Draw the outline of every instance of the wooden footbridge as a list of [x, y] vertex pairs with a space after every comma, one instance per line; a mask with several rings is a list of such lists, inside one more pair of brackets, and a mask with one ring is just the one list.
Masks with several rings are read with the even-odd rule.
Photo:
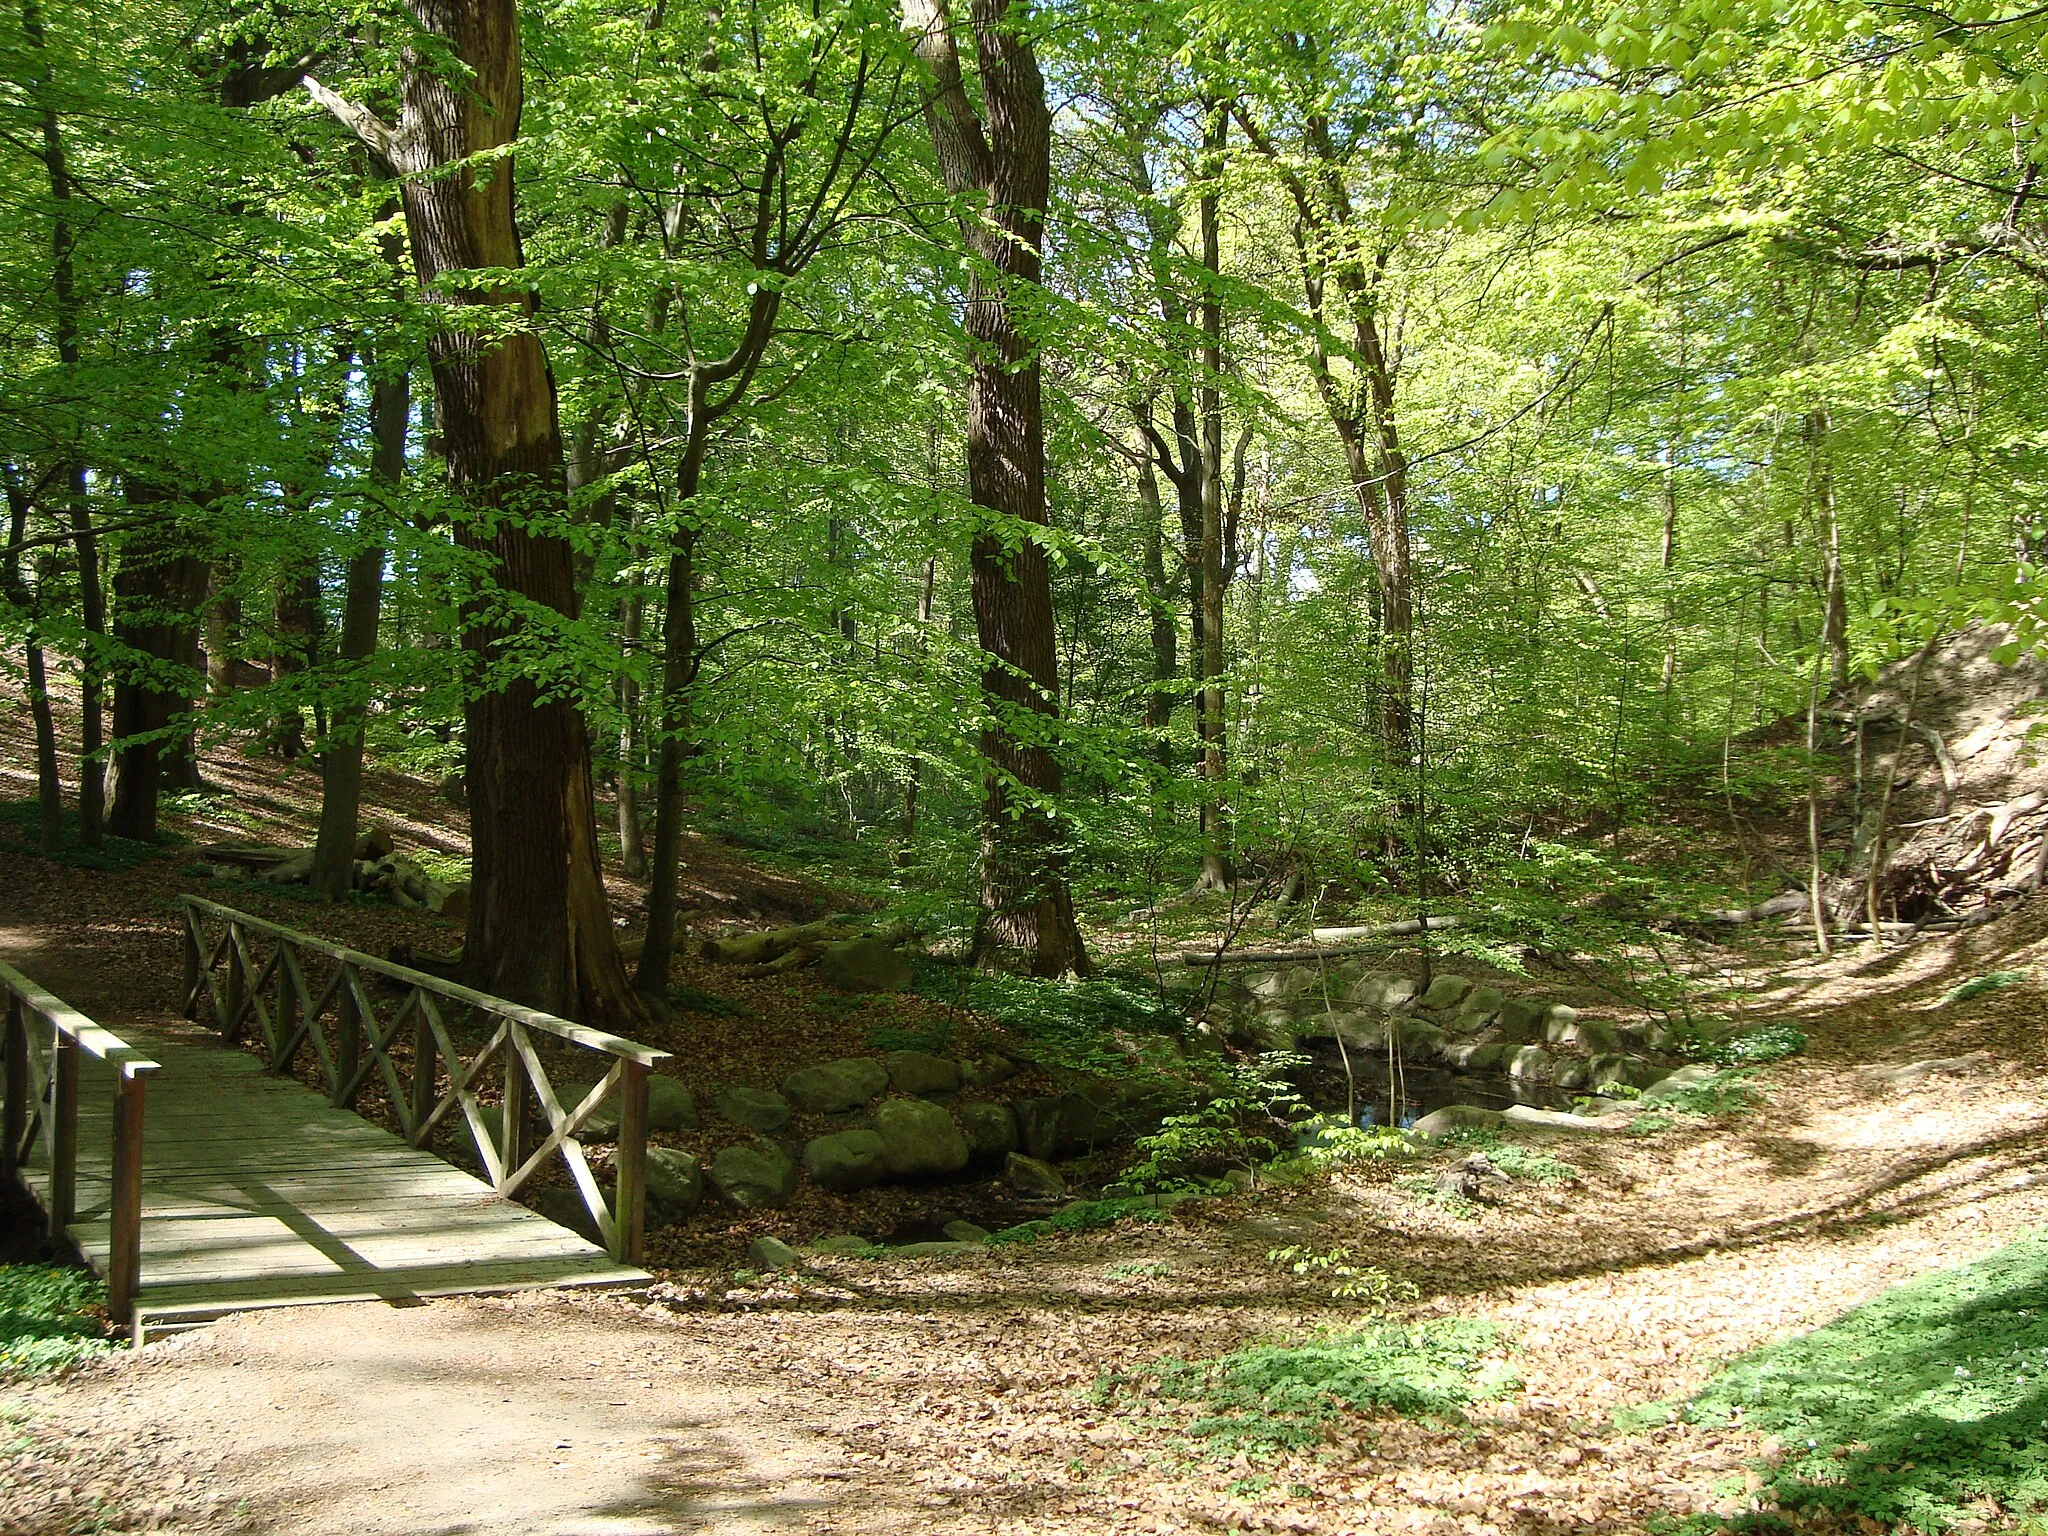
[[[119, 1037], [1, 963], [0, 992], [6, 997], [4, 1171], [21, 1175], [50, 1219], [107, 1281], [113, 1314], [136, 1331], [192, 1323], [250, 1307], [641, 1282], [648, 1070], [666, 1053], [397, 966], [194, 897], [183, 897], [185, 1016], [212, 1022], [218, 1041], [173, 1040], [168, 1031], [129, 1028]], [[553, 1180], [601, 1246], [513, 1202], [513, 1195]]]

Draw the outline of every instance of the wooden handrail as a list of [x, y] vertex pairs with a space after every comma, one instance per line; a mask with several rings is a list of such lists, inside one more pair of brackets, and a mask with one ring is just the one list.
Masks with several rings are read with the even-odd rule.
[[[401, 1132], [410, 1144], [431, 1149], [432, 1136], [445, 1124], [467, 1131], [485, 1175], [499, 1194], [517, 1195], [551, 1158], [559, 1157], [610, 1253], [624, 1262], [638, 1262], [644, 1243], [648, 1071], [669, 1053], [335, 944], [194, 896], [183, 895], [185, 1016], [196, 1019], [202, 998], [211, 1002], [217, 1026], [229, 1041], [240, 1041], [252, 1022], [272, 1072], [289, 1075], [302, 1050], [316, 1058], [332, 1104], [352, 1109], [363, 1087], [380, 1077]], [[540, 1034], [612, 1059], [601, 1080], [564, 1107], [534, 1044]], [[613, 1197], [606, 1202], [577, 1133], [614, 1094], [619, 1104]], [[497, 1021], [480, 1051], [465, 1059], [440, 1014], [447, 1002]], [[491, 1127], [476, 1091], [493, 1067], [502, 1074], [499, 1125]], [[406, 995], [384, 1018], [362, 979], [369, 974], [397, 984]], [[311, 956], [333, 963], [333, 975], [316, 988], [306, 980]], [[527, 1120], [534, 1115], [546, 1122], [538, 1146], [527, 1147]], [[392, 1048], [410, 1026], [410, 1055], [400, 1060]], [[437, 1073], [446, 1070], [448, 1089], [438, 1093]], [[209, 920], [221, 926], [217, 939], [204, 930]]]
[[[6, 997], [4, 1126], [0, 1126], [0, 1172], [13, 1178], [41, 1141], [47, 1148], [48, 1182], [45, 1202], [53, 1236], [64, 1237], [76, 1211], [77, 1127], [81, 1051], [116, 1069], [107, 1273], [109, 1313], [118, 1321], [130, 1322], [140, 1278], [140, 1227], [147, 1082], [160, 1065], [8, 964], [0, 963], [0, 991]], [[48, 1033], [48, 1047], [30, 1036]]]

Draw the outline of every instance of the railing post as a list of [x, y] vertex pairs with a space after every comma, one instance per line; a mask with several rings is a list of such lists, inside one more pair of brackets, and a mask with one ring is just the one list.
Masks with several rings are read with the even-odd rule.
[[504, 1049], [505, 1071], [505, 1088], [502, 1113], [500, 1153], [505, 1179], [509, 1180], [524, 1160], [526, 1121], [529, 1093], [524, 1064], [516, 1045], [523, 1037], [523, 1027], [515, 1022], [508, 1022], [508, 1038]]
[[181, 904], [184, 921], [183, 933], [182, 1012], [185, 1019], [197, 1019], [197, 1001], [204, 958], [199, 937], [197, 912], [188, 904]]
[[438, 1097], [435, 1091], [437, 1048], [431, 1025], [428, 999], [416, 990], [413, 999], [414, 1012], [411, 1097], [412, 1131], [414, 1137], [432, 1112]]
[[610, 1250], [614, 1260], [638, 1264], [643, 1254], [645, 1223], [645, 1165], [648, 1124], [648, 1066], [638, 1061], [625, 1061], [619, 1090], [622, 1096], [619, 1133], [616, 1151], [613, 1238]]
[[361, 1055], [362, 1021], [355, 994], [359, 979], [353, 966], [342, 961], [337, 1002], [337, 1036], [334, 1058], [336, 1080], [331, 1086], [330, 1102], [339, 1107], [352, 1107], [355, 1095], [348, 1090], [358, 1071]]
[[4, 1135], [4, 1146], [0, 1146], [0, 1177], [13, 1177], [18, 1171], [17, 1159], [27, 1127], [29, 1085], [27, 1033], [20, 999], [10, 993], [7, 1002], [5, 1030], [5, 1084], [4, 1121], [0, 1121], [0, 1135]]
[[144, 1128], [148, 1074], [130, 1072], [125, 1063], [118, 1071], [111, 1189], [108, 1276], [109, 1311], [116, 1323], [132, 1323], [134, 1302], [140, 1283]]
[[224, 1037], [231, 1042], [240, 1040], [246, 978], [243, 965], [241, 937], [237, 925], [230, 919], [227, 930], [227, 943], [224, 1014], [218, 1023]]
[[49, 1212], [52, 1240], [62, 1242], [76, 1209], [77, 1112], [80, 1077], [80, 1051], [77, 1041], [63, 1030], [53, 1025], [56, 1034], [54, 1065], [51, 1088]]
[[273, 969], [277, 985], [277, 1005], [272, 1017], [271, 1038], [265, 1042], [272, 1070], [282, 1075], [290, 1075], [291, 1059], [283, 1055], [281, 1048], [292, 1036], [297, 1014], [297, 993], [292, 981], [297, 959], [291, 952], [288, 941], [280, 939], [277, 963]]

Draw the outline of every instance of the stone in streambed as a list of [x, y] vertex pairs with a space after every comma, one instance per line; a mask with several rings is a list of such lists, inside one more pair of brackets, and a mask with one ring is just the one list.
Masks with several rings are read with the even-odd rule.
[[783, 1207], [795, 1190], [798, 1179], [797, 1165], [776, 1143], [762, 1140], [747, 1144], [736, 1144], [722, 1149], [713, 1157], [709, 1181], [722, 1199], [741, 1209], [762, 1209]]
[[863, 936], [828, 945], [821, 951], [818, 967], [820, 978], [826, 985], [842, 991], [865, 993], [893, 993], [905, 991], [911, 983], [912, 972], [909, 960], [878, 938]]
[[981, 1162], [1000, 1160], [1016, 1149], [1020, 1141], [1015, 1114], [1006, 1103], [971, 1102], [958, 1107], [957, 1118], [968, 1145], [971, 1160]]
[[859, 1108], [882, 1093], [889, 1086], [889, 1072], [882, 1062], [871, 1058], [845, 1058], [797, 1069], [782, 1083], [782, 1093], [796, 1108], [813, 1113], [841, 1113]]
[[702, 1168], [693, 1154], [673, 1148], [655, 1146], [646, 1149], [645, 1172], [648, 1220], [655, 1225], [672, 1225], [688, 1217], [702, 1201], [704, 1182]]
[[771, 1091], [742, 1086], [728, 1086], [716, 1090], [714, 1102], [719, 1114], [731, 1123], [762, 1133], [772, 1133], [786, 1125], [790, 1117], [790, 1105], [781, 1095]]
[[1013, 1192], [1028, 1199], [1065, 1200], [1067, 1193], [1065, 1182], [1059, 1171], [1046, 1161], [1018, 1152], [1011, 1152], [1005, 1160], [1005, 1181]]
[[965, 1167], [969, 1156], [968, 1143], [946, 1108], [923, 1100], [905, 1098], [887, 1100], [875, 1111], [876, 1132], [885, 1144], [888, 1171], [895, 1177], [925, 1177], [956, 1172]]
[[814, 1138], [804, 1148], [802, 1162], [804, 1172], [823, 1189], [842, 1193], [857, 1190], [876, 1183], [888, 1174], [888, 1147], [882, 1136], [873, 1130], [855, 1129]]
[[782, 1239], [765, 1235], [754, 1239], [748, 1250], [748, 1259], [760, 1269], [773, 1272], [795, 1272], [804, 1266], [799, 1253]]
[[886, 1053], [882, 1060], [889, 1084], [897, 1093], [913, 1097], [939, 1093], [954, 1093], [960, 1089], [962, 1078], [960, 1063], [953, 1059], [917, 1050], [899, 1050]]

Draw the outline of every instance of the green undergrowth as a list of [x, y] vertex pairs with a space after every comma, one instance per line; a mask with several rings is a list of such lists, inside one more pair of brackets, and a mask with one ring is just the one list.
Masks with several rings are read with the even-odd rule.
[[1506, 1140], [1494, 1132], [1482, 1129], [1465, 1129], [1448, 1133], [1441, 1139], [1446, 1143], [1483, 1152], [1491, 1163], [1510, 1178], [1545, 1185], [1566, 1184], [1579, 1177], [1578, 1169], [1571, 1164], [1547, 1154]]
[[979, 1015], [1029, 1042], [1034, 1059], [1042, 1065], [1095, 1075], [1127, 1079], [1185, 1026], [1179, 1007], [1163, 998], [1149, 978], [1132, 973], [1108, 972], [1077, 982], [981, 973], [962, 966], [915, 961], [915, 988], [926, 997]]
[[1986, 993], [2022, 984], [2029, 978], [2023, 970], [2001, 969], [1963, 982], [1945, 992], [1940, 999], [1938, 1006], [1944, 1006], [1969, 1000]]
[[1035, 1243], [1044, 1237], [1106, 1228], [1127, 1217], [1149, 1222], [1165, 1216], [1165, 1208], [1151, 1198], [1137, 1197], [1080, 1202], [1060, 1210], [1049, 1217], [1024, 1223], [995, 1232], [985, 1239], [986, 1243], [999, 1246]]
[[669, 1000], [676, 1008], [716, 1017], [739, 1017], [745, 1015], [746, 1009], [726, 998], [685, 984], [670, 989]]
[[2027, 1520], [2031, 1531], [2048, 1511], [2048, 1235], [2034, 1235], [1970, 1265], [1931, 1274], [1894, 1288], [1822, 1328], [1753, 1352], [1732, 1362], [1689, 1402], [1651, 1405], [1622, 1416], [1624, 1427], [1641, 1427], [1677, 1416], [1702, 1424], [1737, 1424], [1776, 1435], [1786, 1452], [1780, 1464], [1757, 1466], [1770, 1500], [1791, 1513], [1867, 1519], [1933, 1533], [1967, 1522]]
[[83, 1269], [43, 1264], [0, 1265], [0, 1376], [42, 1374], [108, 1353], [116, 1346], [108, 1334], [104, 1313], [104, 1286]]
[[1500, 1355], [1501, 1337], [1492, 1325], [1472, 1319], [1451, 1318], [1409, 1323], [1381, 1320], [1300, 1340], [1256, 1344], [1208, 1361], [1161, 1360], [1135, 1373], [1104, 1378], [1097, 1386], [1099, 1400], [1133, 1409], [1150, 1401], [1194, 1405], [1201, 1411], [1185, 1429], [1200, 1448], [1222, 1457], [1267, 1455], [1316, 1443], [1343, 1414], [1384, 1412], [1456, 1421], [1475, 1402], [1508, 1394], [1520, 1385]]
[[1726, 1067], [1755, 1066], [1769, 1064], [1803, 1052], [1808, 1042], [1807, 1034], [1793, 1026], [1785, 1024], [1771, 1024], [1718, 1039], [1701, 1039], [1685, 1052], [1694, 1059]]
[[[157, 852], [159, 844], [105, 834], [99, 847], [91, 850], [83, 846], [76, 812], [67, 807], [63, 814], [63, 842], [61, 851], [52, 856], [55, 861], [75, 867], [104, 872], [119, 872], [133, 868]], [[0, 824], [16, 829], [10, 845], [16, 851], [40, 856], [40, 803], [32, 799], [0, 801]]]

